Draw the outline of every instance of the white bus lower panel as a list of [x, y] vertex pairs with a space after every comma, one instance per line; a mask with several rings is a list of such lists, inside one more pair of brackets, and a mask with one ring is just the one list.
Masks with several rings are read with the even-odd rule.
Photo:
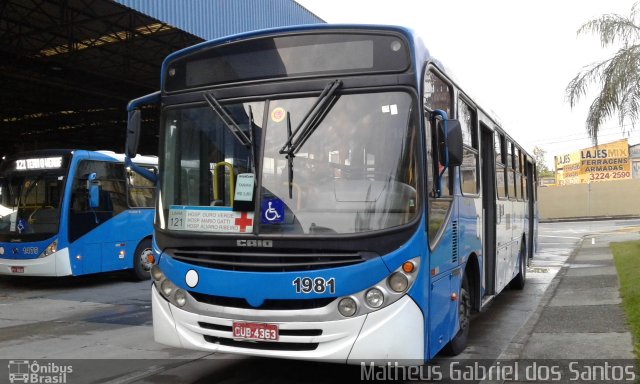
[[268, 357], [323, 361], [358, 364], [362, 361], [411, 361], [421, 364], [424, 360], [424, 319], [420, 310], [410, 297], [406, 296], [389, 306], [378, 311], [366, 315], [335, 321], [309, 322], [284, 321], [277, 322], [280, 336], [277, 342], [257, 342], [234, 339], [232, 335], [232, 324], [234, 320], [244, 320], [206, 316], [185, 311], [166, 301], [153, 286], [152, 293], [154, 336], [157, 342], [171, 346], [204, 351]]
[[0, 275], [31, 276], [68, 276], [72, 274], [69, 256], [69, 248], [63, 248], [48, 256], [34, 259], [4, 259], [0, 258]]

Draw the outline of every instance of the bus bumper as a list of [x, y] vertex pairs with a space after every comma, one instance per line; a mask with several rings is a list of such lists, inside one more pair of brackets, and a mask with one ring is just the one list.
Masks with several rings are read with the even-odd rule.
[[409, 296], [405, 296], [396, 302], [380, 310], [361, 316], [334, 321], [310, 322], [302, 322], [290, 321], [277, 323], [281, 332], [285, 330], [322, 330], [321, 336], [280, 336], [279, 342], [272, 343], [271, 347], [251, 348], [257, 343], [249, 342], [234, 342], [231, 327], [234, 320], [243, 320], [206, 316], [185, 311], [166, 301], [152, 285], [152, 304], [154, 337], [157, 342], [174, 347], [205, 351], [257, 356], [356, 364], [363, 362], [397, 362], [403, 365], [420, 365], [424, 363], [424, 318], [419, 308]]
[[0, 275], [27, 276], [67, 276], [72, 274], [68, 248], [64, 248], [46, 257], [34, 259], [6, 259], [0, 258]]

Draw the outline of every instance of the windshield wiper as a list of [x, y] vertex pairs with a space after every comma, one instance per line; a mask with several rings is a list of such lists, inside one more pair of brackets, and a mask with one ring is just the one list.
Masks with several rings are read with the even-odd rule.
[[255, 149], [253, 144], [256, 136], [255, 131], [255, 127], [253, 114], [251, 106], [249, 104], [249, 127], [250, 125], [249, 138], [242, 130], [236, 122], [221, 105], [213, 94], [212, 92], [205, 92], [203, 96], [205, 100], [211, 108], [216, 113], [236, 139], [245, 147], [251, 150], [250, 155], [251, 153], [250, 159], [251, 169], [255, 174]]
[[293, 168], [293, 159], [298, 152], [324, 119], [335, 103], [338, 97], [336, 94], [337, 89], [341, 86], [342, 82], [338, 79], [328, 83], [300, 123], [293, 133], [291, 129], [290, 115], [287, 111], [287, 131], [288, 139], [280, 150], [279, 154], [285, 154], [288, 161], [288, 175], [289, 197], [292, 198]]
[[293, 133], [290, 133], [287, 141], [279, 151], [280, 154], [295, 155], [300, 149], [319, 125], [335, 103], [337, 99], [336, 90], [340, 87], [342, 82], [339, 80], [334, 80], [327, 85], [322, 92], [312, 107], [307, 113]]
[[203, 96], [205, 100], [213, 110], [220, 118], [229, 130], [236, 138], [241, 144], [247, 148], [252, 148], [252, 139], [248, 137], [241, 129], [235, 121], [220, 104], [212, 92], [204, 92]]

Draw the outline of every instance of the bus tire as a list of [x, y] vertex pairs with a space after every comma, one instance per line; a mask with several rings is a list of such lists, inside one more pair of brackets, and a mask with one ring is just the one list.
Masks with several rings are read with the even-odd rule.
[[471, 317], [471, 293], [466, 271], [463, 276], [460, 292], [457, 302], [458, 304], [458, 315], [459, 329], [457, 333], [443, 349], [444, 355], [453, 356], [460, 354], [466, 348], [470, 325]]
[[139, 243], [135, 251], [133, 258], [133, 267], [131, 271], [132, 276], [135, 280], [142, 281], [150, 279], [150, 273], [149, 271], [151, 266], [148, 261], [147, 257], [149, 253], [153, 252], [151, 243], [151, 239], [146, 238]]
[[522, 239], [519, 255], [519, 272], [509, 284], [512, 289], [522, 290], [525, 286], [526, 280], [527, 264], [528, 258], [526, 252], [526, 246], [524, 238]]

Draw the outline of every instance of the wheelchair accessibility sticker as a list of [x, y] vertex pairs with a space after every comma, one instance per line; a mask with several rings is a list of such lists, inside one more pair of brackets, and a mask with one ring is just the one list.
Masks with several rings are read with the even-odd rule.
[[268, 199], [261, 202], [261, 208], [262, 224], [275, 224], [283, 222], [285, 213], [284, 204], [281, 200], [277, 199]]
[[16, 227], [18, 231], [19, 234], [21, 234], [25, 232], [28, 228], [28, 226], [27, 221], [23, 219], [19, 219]]

